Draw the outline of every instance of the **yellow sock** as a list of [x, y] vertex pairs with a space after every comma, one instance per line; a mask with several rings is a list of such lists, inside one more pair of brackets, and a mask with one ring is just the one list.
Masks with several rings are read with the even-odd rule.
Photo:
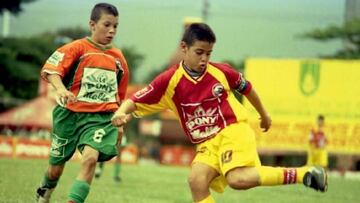
[[272, 167], [264, 166], [259, 166], [261, 167], [257, 167], [257, 169], [259, 173], [260, 181], [260, 185], [265, 186], [277, 185], [288, 184], [302, 183], [303, 182], [303, 178], [305, 174], [309, 167], [293, 168]]
[[311, 167], [307, 166], [303, 166], [305, 167], [296, 168], [297, 172], [297, 183], [303, 183], [303, 178], [305, 174], [309, 169]]
[[209, 195], [209, 196], [202, 200], [198, 202], [195, 203], [215, 203], [215, 201], [211, 195]]

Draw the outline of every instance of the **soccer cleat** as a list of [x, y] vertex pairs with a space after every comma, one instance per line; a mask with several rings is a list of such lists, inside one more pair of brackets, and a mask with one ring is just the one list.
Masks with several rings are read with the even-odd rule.
[[95, 178], [99, 178], [101, 176], [102, 170], [98, 165], [95, 170], [95, 176], [94, 174]]
[[327, 178], [327, 174], [324, 168], [320, 167], [310, 167], [310, 168], [305, 174], [303, 179], [303, 183], [306, 187], [310, 187], [317, 191], [326, 192], [328, 188]]
[[114, 179], [115, 182], [121, 182], [122, 181], [121, 177], [117, 176], [115, 176]]
[[36, 192], [36, 202], [39, 203], [49, 203], [50, 199], [50, 197], [52, 193], [54, 190], [54, 188], [39, 187]]

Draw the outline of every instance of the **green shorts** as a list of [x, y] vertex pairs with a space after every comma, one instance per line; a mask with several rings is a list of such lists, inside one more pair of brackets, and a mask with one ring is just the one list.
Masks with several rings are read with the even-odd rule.
[[74, 112], [57, 105], [53, 111], [53, 129], [49, 163], [52, 165], [59, 165], [63, 164], [71, 158], [76, 150], [77, 147], [81, 153], [86, 144], [99, 151], [98, 161], [106, 161], [117, 155], [116, 142], [117, 142], [118, 130], [111, 123], [112, 112], [87, 113], [79, 112]]

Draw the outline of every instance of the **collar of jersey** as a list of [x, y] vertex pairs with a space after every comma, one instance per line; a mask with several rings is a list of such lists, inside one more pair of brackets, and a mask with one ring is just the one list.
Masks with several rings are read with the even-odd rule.
[[208, 66], [201, 76], [196, 79], [194, 78], [190, 75], [189, 74], [185, 69], [185, 67], [183, 65], [183, 61], [181, 61], [179, 67], [180, 65], [180, 67], [183, 72], [183, 76], [184, 74], [186, 78], [195, 84], [201, 81], [205, 74], [206, 74]]
[[89, 42], [99, 49], [103, 51], [104, 51], [108, 50], [112, 48], [112, 47], [111, 43], [110, 45], [101, 45], [95, 42], [89, 37], [86, 38], [88, 42]]

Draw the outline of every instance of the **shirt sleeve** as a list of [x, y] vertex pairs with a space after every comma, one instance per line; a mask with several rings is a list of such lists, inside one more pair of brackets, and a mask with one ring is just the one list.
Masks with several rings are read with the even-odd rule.
[[127, 89], [129, 81], [129, 71], [127, 63], [123, 55], [121, 55], [120, 60], [120, 64], [119, 71], [122, 71], [122, 76], [120, 81], [118, 85], [118, 93], [120, 100], [121, 101], [125, 99]]
[[224, 64], [222, 69], [228, 81], [230, 88], [235, 90], [240, 93], [245, 95], [249, 93], [251, 91], [252, 87], [251, 83], [244, 78], [242, 73], [239, 72], [233, 68], [229, 65], [228, 64]]
[[169, 71], [167, 71], [155, 78], [148, 86], [137, 92], [130, 98], [135, 104], [136, 108], [135, 115], [140, 117], [158, 112], [169, 108], [168, 100], [171, 99], [167, 91], [171, 77]]
[[74, 63], [78, 60], [81, 55], [80, 50], [81, 52], [81, 47], [79, 46], [80, 44], [76, 42], [72, 42], [61, 47], [54, 52], [47, 60], [42, 68], [41, 73], [41, 77], [46, 80], [46, 75], [49, 74], [57, 74], [63, 77], [68, 73]]

